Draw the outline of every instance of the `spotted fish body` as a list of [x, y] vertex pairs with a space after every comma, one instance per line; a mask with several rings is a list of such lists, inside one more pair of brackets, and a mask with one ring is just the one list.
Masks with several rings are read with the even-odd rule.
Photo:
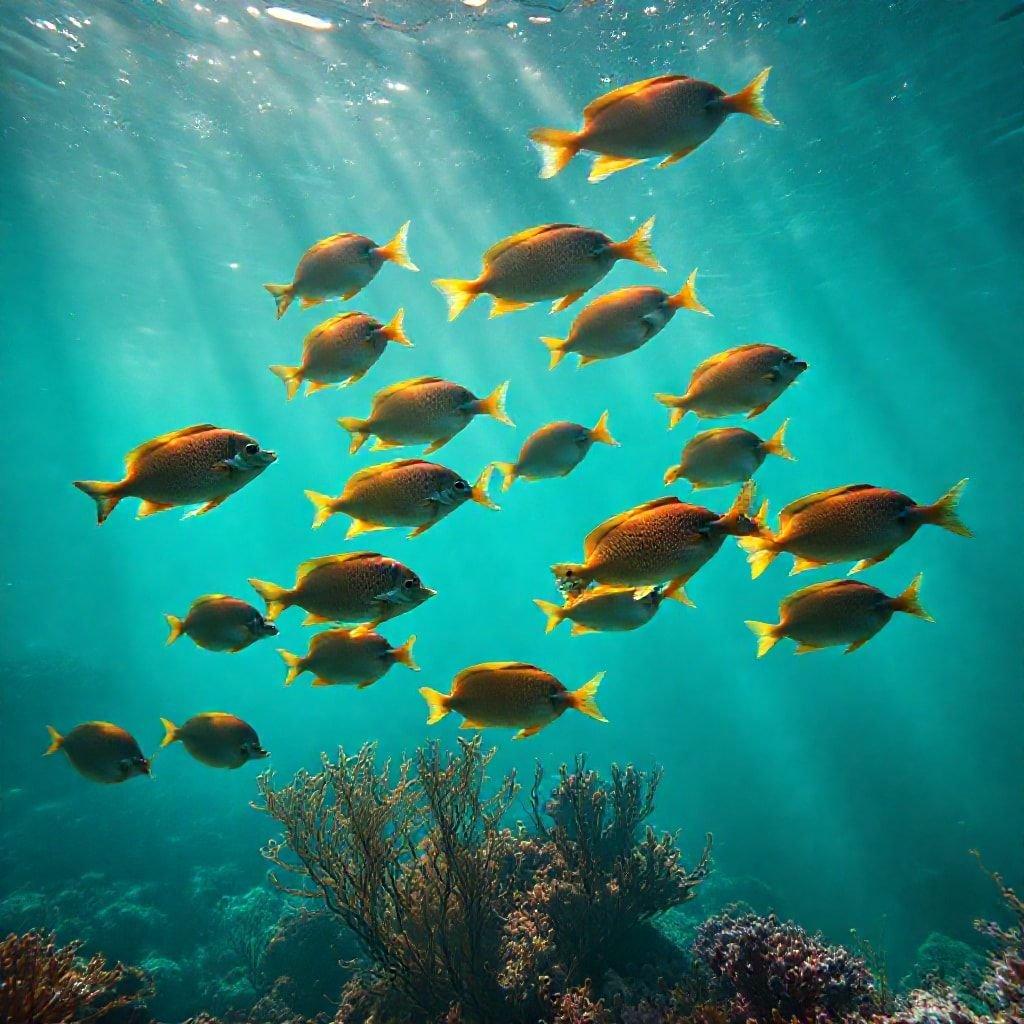
[[548, 618], [547, 632], [553, 631], [564, 619], [572, 622], [570, 633], [574, 636], [592, 632], [613, 632], [634, 630], [648, 623], [654, 617], [662, 603], [665, 594], [656, 586], [647, 594], [638, 593], [636, 588], [608, 586], [599, 586], [584, 591], [574, 600], [562, 606], [538, 599], [534, 602]]
[[279, 652], [289, 668], [285, 683], [289, 686], [301, 673], [310, 672], [315, 676], [313, 686], [342, 685], [354, 685], [363, 688], [379, 680], [397, 661], [416, 671], [411, 655], [414, 636], [399, 648], [393, 648], [385, 638], [376, 632], [361, 629], [357, 630], [331, 629], [320, 633], [313, 637], [306, 655], [301, 658], [283, 650]]
[[125, 730], [111, 723], [95, 721], [80, 724], [62, 736], [49, 726], [51, 743], [45, 754], [52, 754], [62, 749], [77, 772], [89, 780], [104, 784], [117, 784], [137, 775], [149, 775], [150, 765], [133, 736]]
[[172, 644], [184, 633], [198, 646], [204, 649], [217, 652], [239, 652], [264, 637], [277, 635], [278, 629], [269, 622], [249, 603], [227, 595], [214, 594], [201, 597], [194, 601], [184, 621], [172, 615], [166, 615], [171, 631], [167, 643]]
[[180, 740], [192, 757], [211, 768], [237, 769], [251, 760], [266, 758], [269, 753], [262, 748], [256, 732], [249, 724], [233, 715], [221, 712], [207, 712], [194, 716], [178, 727], [166, 719], [162, 719], [166, 732], [162, 747]]

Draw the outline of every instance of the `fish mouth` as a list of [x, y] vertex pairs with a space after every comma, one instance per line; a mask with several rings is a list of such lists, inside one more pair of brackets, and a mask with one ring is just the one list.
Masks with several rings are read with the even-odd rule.
[[809, 364], [803, 360], [797, 360], [792, 363], [793, 368], [799, 373], [803, 373], [809, 368]]
[[277, 461], [278, 457], [276, 451], [262, 450], [257, 454], [257, 461], [263, 465], [270, 465]]
[[260, 635], [268, 637], [277, 636], [281, 630], [273, 623], [267, 620], [262, 622], [259, 628]]
[[250, 759], [264, 759], [270, 757], [269, 751], [261, 747], [260, 747], [253, 750], [250, 755]]
[[436, 596], [438, 592], [431, 588], [423, 587], [420, 589], [420, 593], [424, 601]]

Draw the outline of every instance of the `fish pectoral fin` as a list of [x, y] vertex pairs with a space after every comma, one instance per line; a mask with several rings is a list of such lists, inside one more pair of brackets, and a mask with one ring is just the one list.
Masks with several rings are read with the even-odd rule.
[[459, 730], [470, 730], [474, 729], [479, 730], [487, 727], [483, 724], [466, 718], [459, 726]]
[[656, 169], [664, 169], [678, 162], [694, 151], [698, 147], [692, 146], [680, 150], [672, 154], [664, 159], [656, 165]]
[[373, 685], [377, 680], [375, 679], [370, 679], [358, 683], [356, 687], [359, 691]]
[[311, 612], [303, 619], [302, 625], [307, 626], [323, 624], [333, 621], [325, 617]]
[[533, 303], [495, 297], [489, 314], [489, 318], [493, 318], [528, 308]]
[[823, 649], [816, 645], [801, 642], [797, 644], [794, 653], [800, 655], [811, 653]]
[[534, 735], [542, 729], [543, 725], [535, 725], [523, 728], [514, 734], [513, 739], [516, 740], [520, 740], [528, 738]]
[[300, 307], [303, 309], [307, 309], [324, 303], [326, 299], [320, 298], [315, 298], [303, 296], [300, 301]]
[[750, 419], [754, 418], [764, 412], [770, 404], [770, 401], [756, 406], [748, 412], [746, 418]]
[[183, 520], [192, 518], [206, 514], [216, 508], [226, 500], [227, 494], [225, 496], [209, 501], [200, 506], [185, 513], [182, 517]]
[[316, 677], [312, 682], [312, 687], [324, 687], [334, 685], [331, 681], [323, 677]]
[[864, 637], [849, 644], [845, 649], [844, 654], [849, 654], [855, 651], [866, 643], [872, 637]]
[[307, 381], [307, 386], [305, 394], [308, 397], [316, 392], [330, 388], [333, 384], [316, 381]]
[[586, 289], [581, 289], [571, 292], [554, 302], [551, 308], [551, 313], [556, 313], [564, 310], [574, 303], [585, 293]]
[[370, 449], [370, 451], [379, 451], [388, 450], [404, 446], [402, 442], [389, 441], [378, 437]]
[[350, 376], [338, 386], [343, 388], [347, 387], [363, 379], [367, 372], [367, 370], [363, 370]]
[[141, 502], [135, 518], [141, 519], [168, 510], [176, 506], [169, 503], [161, 503], [145, 500]]
[[421, 524], [413, 529], [407, 536], [407, 539], [411, 539], [419, 536], [435, 525], [438, 520], [434, 519], [426, 523]]
[[361, 290], [357, 287], [347, 291], [342, 294], [342, 298], [345, 302], [351, 299]]
[[596, 632], [599, 632], [592, 627], [586, 626], [579, 623], [573, 623], [570, 629], [570, 636], [578, 636]]
[[454, 435], [450, 435], [433, 441], [424, 449], [424, 454], [430, 454], [438, 450], [443, 447], [451, 441]]
[[593, 183], [603, 180], [613, 174], [643, 163], [644, 159], [612, 156], [608, 155], [599, 155], [593, 162], [588, 178], [589, 182]]
[[695, 608], [696, 606], [686, 593], [684, 587], [685, 583], [688, 582], [689, 577], [685, 576], [681, 576], [672, 580], [663, 593], [663, 599], [671, 599], [688, 607]]
[[354, 519], [346, 532], [346, 539], [351, 539], [363, 533], [387, 529], [386, 525], [381, 524], [366, 520], [358, 519]]
[[794, 563], [789, 575], [795, 575], [805, 571], [816, 569], [822, 567], [825, 563], [819, 562], [798, 556], [795, 556]]
[[890, 549], [870, 558], [860, 560], [849, 570], [848, 575], [852, 575], [861, 572], [885, 560], [890, 557], [895, 549]]

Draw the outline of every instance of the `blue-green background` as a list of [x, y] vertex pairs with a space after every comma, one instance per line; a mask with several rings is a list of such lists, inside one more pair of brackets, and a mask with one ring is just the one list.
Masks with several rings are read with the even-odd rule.
[[[94, 870], [175, 893], [197, 865], [229, 865], [239, 888], [259, 879], [270, 823], [249, 809], [257, 767], [213, 773], [175, 747], [158, 756], [153, 778], [106, 789], [88, 784], [61, 758], [41, 759], [48, 722], [63, 730], [94, 717], [119, 722], [152, 751], [163, 735], [158, 719], [226, 709], [253, 723], [282, 777], [336, 748], [376, 740], [388, 754], [457, 735], [454, 717], [428, 729], [417, 685], [446, 689], [456, 671], [479, 660], [522, 659], [542, 665], [573, 687], [605, 668], [600, 700], [607, 726], [571, 713], [526, 744], [494, 732], [500, 770], [573, 757], [666, 765], [656, 822], [683, 830], [688, 851], [711, 830], [721, 871], [763, 880], [784, 912], [839, 939], [852, 927], [884, 941], [898, 968], [931, 929], [962, 935], [993, 900], [968, 848], [1019, 879], [1022, 833], [1021, 581], [1022, 99], [1020, 52], [1024, 18], [999, 19], [1008, 3], [599, 3], [557, 11], [502, 1], [476, 13], [457, 3], [304, 6], [335, 26], [317, 33], [232, 4], [13, 3], [0, 7], [0, 204], [4, 421], [1, 778], [4, 888], [42, 889]], [[607, 516], [663, 493], [661, 476], [695, 428], [693, 419], [669, 435], [654, 391], [682, 391], [695, 363], [711, 354], [754, 339], [783, 345], [812, 367], [753, 427], [767, 436], [788, 415], [794, 463], [770, 459], [757, 479], [773, 510], [810, 491], [860, 480], [897, 488], [926, 503], [969, 475], [962, 511], [975, 540], [929, 528], [865, 578], [893, 594], [924, 569], [923, 599], [936, 624], [901, 616], [859, 653], [794, 658], [787, 643], [759, 662], [743, 619], [768, 619], [793, 585], [784, 558], [756, 583], [731, 540], [689, 587], [698, 609], [670, 605], [638, 633], [570, 639], [565, 628], [547, 637], [531, 598], [554, 596], [548, 564], [578, 557], [584, 533]], [[491, 459], [509, 459], [536, 426], [562, 417], [591, 424], [606, 407], [621, 449], [598, 447], [569, 479], [512, 488], [495, 514], [472, 505], [413, 543], [394, 530], [357, 544], [405, 559], [440, 596], [382, 630], [396, 643], [416, 632], [419, 676], [398, 667], [371, 690], [287, 688], [273, 640], [233, 657], [165, 643], [164, 617], [211, 590], [252, 598], [247, 576], [289, 583], [300, 560], [347, 549], [342, 518], [313, 534], [304, 487], [334, 492], [374, 455], [349, 456], [336, 416], [364, 414], [375, 389], [418, 373], [449, 377], [484, 395], [505, 378], [516, 429], [477, 420], [440, 457], [469, 477]], [[652, 213], [665, 277], [624, 262], [595, 291], [642, 282], [677, 287], [693, 267], [713, 320], [683, 312], [647, 347], [626, 359], [549, 373], [540, 334], [564, 334], [576, 309], [552, 318], [543, 306], [490, 322], [482, 301], [450, 326], [431, 278], [475, 275], [482, 250], [503, 236], [544, 221], [575, 221], [623, 238]], [[634, 170], [588, 186], [583, 158], [552, 182], [539, 181], [529, 128], [576, 125], [583, 104], [613, 85], [661, 73], [685, 71], [734, 90], [772, 64], [766, 99], [781, 129], [734, 117], [697, 153], [668, 171]], [[363, 231], [383, 243], [406, 218], [416, 275], [389, 264], [351, 306], [386, 320], [402, 305], [414, 350], [392, 347], [360, 385], [288, 403], [267, 364], [297, 361], [302, 338], [332, 307], [290, 312], [278, 323], [262, 282], [286, 280], [307, 245], [338, 230]], [[243, 430], [280, 452], [278, 465], [212, 515], [183, 523], [176, 512], [137, 523], [126, 501], [101, 530], [73, 478], [118, 478], [123, 453], [155, 434], [203, 420]], [[301, 652], [310, 635], [294, 610], [282, 616], [280, 645]], [[709, 507], [725, 510], [735, 490], [702, 492]]]

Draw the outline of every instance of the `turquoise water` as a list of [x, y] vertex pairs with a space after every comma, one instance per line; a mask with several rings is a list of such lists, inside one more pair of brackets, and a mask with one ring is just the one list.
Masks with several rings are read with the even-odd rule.
[[[599, 700], [609, 725], [570, 713], [527, 743], [495, 731], [499, 769], [555, 765], [584, 750], [597, 766], [614, 760], [666, 766], [656, 823], [683, 830], [689, 852], [711, 830], [721, 873], [758, 878], [779, 910], [841, 939], [851, 927], [885, 945], [898, 974], [931, 930], [964, 936], [992, 898], [968, 850], [974, 846], [1012, 879], [1021, 862], [1020, 463], [1022, 277], [1020, 19], [999, 20], [1006, 3], [572, 5], [564, 11], [515, 3], [304, 5], [333, 26], [318, 32], [237, 4], [173, 3], [155, 5], [6, 3], [0, 11], [3, 174], [0, 178], [6, 446], [3, 597], [3, 878], [0, 893], [53, 888], [100, 871], [117, 886], [149, 885], [167, 914], [163, 929], [187, 936], [190, 924], [174, 911], [196, 868], [222, 868], [225, 893], [259, 881], [270, 823], [250, 809], [258, 766], [214, 773], [174, 746], [155, 759], [154, 778], [108, 788], [89, 785], [61, 758], [41, 760], [46, 726], [108, 718], [155, 751], [163, 734], [159, 720], [225, 709], [253, 723], [282, 778], [326, 752], [372, 740], [394, 755], [434, 736], [454, 744], [456, 721], [428, 728], [418, 685], [445, 689], [461, 667], [494, 659], [534, 661], [573, 687], [606, 669]], [[556, 599], [549, 564], [579, 558], [583, 535], [607, 516], [664, 493], [661, 476], [695, 428], [692, 418], [670, 434], [655, 391], [682, 392], [693, 366], [711, 354], [754, 340], [779, 344], [811, 363], [802, 381], [753, 424], [767, 435], [787, 416], [794, 463], [769, 458], [756, 480], [774, 510], [807, 492], [860, 480], [896, 488], [925, 503], [970, 476], [962, 507], [973, 541], [928, 528], [865, 578], [893, 594], [924, 570], [923, 599], [936, 624], [900, 616], [862, 651], [794, 658], [786, 643], [758, 662], [744, 619], [769, 619], [793, 585], [781, 560], [756, 582], [731, 539], [688, 588], [697, 609], [669, 604], [640, 632], [571, 638], [565, 628], [547, 637], [532, 598]], [[342, 517], [313, 533], [304, 488], [337, 493], [350, 473], [379, 460], [365, 450], [350, 458], [338, 415], [364, 415], [377, 388], [421, 373], [448, 377], [483, 395], [505, 379], [514, 429], [480, 418], [438, 456], [470, 479], [491, 459], [511, 459], [530, 431], [555, 418], [591, 424], [605, 408], [621, 448], [597, 447], [568, 479], [512, 487], [497, 514], [471, 505], [414, 542], [393, 530], [346, 543]], [[650, 215], [665, 275], [620, 262], [594, 294], [635, 283], [678, 287], [693, 267], [712, 320], [683, 312], [641, 352], [576, 372], [568, 361], [550, 373], [540, 335], [564, 333], [577, 309], [551, 317], [543, 305], [490, 322], [481, 301], [451, 325], [431, 278], [474, 276], [483, 250], [503, 236], [544, 221], [580, 222], [622, 239]], [[418, 676], [398, 667], [371, 689], [285, 687], [276, 645], [301, 652], [310, 635], [294, 609], [281, 616], [281, 636], [231, 657], [165, 641], [164, 615], [211, 591], [252, 599], [248, 576], [289, 584], [303, 559], [363, 547], [403, 559], [439, 595], [381, 630], [395, 644], [417, 634]], [[617, 83], [682, 70], [736, 90], [770, 64], [767, 102], [782, 128], [733, 117], [705, 147], [670, 170], [634, 169], [589, 186], [583, 157], [546, 182], [526, 133], [538, 125], [575, 127], [583, 104]], [[302, 338], [333, 306], [275, 316], [262, 282], [286, 280], [307, 245], [338, 230], [361, 231], [384, 243], [407, 218], [415, 275], [390, 265], [349, 305], [386, 321], [402, 306], [413, 349], [391, 347], [360, 384], [287, 403], [267, 364], [297, 361]], [[197, 421], [243, 430], [280, 454], [278, 463], [212, 515], [182, 523], [177, 512], [137, 522], [127, 501], [100, 530], [73, 478], [116, 479], [124, 453], [147, 438]], [[698, 499], [724, 512], [736, 488], [721, 488]]]

